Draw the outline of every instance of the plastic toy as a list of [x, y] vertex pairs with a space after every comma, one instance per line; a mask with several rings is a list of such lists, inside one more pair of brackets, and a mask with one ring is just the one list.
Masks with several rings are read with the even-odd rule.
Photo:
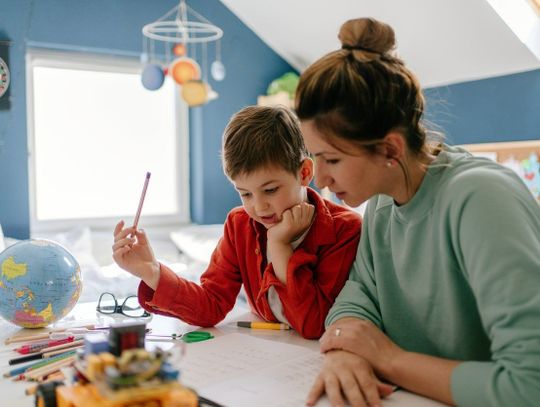
[[149, 352], [143, 349], [131, 349], [123, 352], [119, 358], [109, 353], [102, 353], [98, 355], [90, 355], [84, 359], [79, 360], [74, 366], [74, 376], [76, 383], [69, 385], [59, 382], [51, 382], [40, 385], [36, 392], [36, 407], [126, 407], [130, 406], [147, 407], [199, 407], [199, 398], [194, 391], [180, 384], [177, 380], [179, 373], [167, 360], [169, 355], [159, 349], [153, 352]]
[[107, 352], [95, 353], [82, 349], [73, 368], [71, 383], [53, 381], [39, 385], [35, 394], [37, 407], [197, 407], [201, 405], [219, 406], [220, 405], [200, 397], [193, 390], [182, 385], [178, 380], [180, 371], [172, 365], [177, 363], [183, 351], [183, 346], [178, 346], [167, 352], [160, 349], [149, 351], [139, 347], [125, 347], [117, 345], [125, 341], [127, 335], [134, 335], [134, 341], [130, 344], [141, 344], [137, 338], [145, 335], [144, 326], [132, 324], [114, 327], [109, 335], [109, 348]]

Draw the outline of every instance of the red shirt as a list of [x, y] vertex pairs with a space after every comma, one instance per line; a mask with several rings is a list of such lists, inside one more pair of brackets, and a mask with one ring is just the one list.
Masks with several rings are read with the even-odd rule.
[[243, 283], [251, 310], [267, 321], [277, 321], [270, 308], [267, 292], [273, 285], [281, 300], [283, 313], [294, 329], [306, 338], [319, 338], [324, 331], [324, 321], [329, 310], [348, 277], [350, 269], [355, 257], [360, 236], [361, 220], [359, 215], [344, 207], [323, 199], [314, 191], [308, 188], [308, 199], [315, 207], [315, 218], [308, 233], [289, 260], [287, 272], [287, 285], [282, 284], [275, 275], [271, 264], [266, 262], [266, 228], [249, 217], [242, 207], [235, 208], [228, 215], [224, 227], [224, 233], [211, 257], [208, 269], [202, 274], [199, 285], [184, 279], [162, 264], [159, 283], [155, 292], [141, 280], [138, 292], [140, 304], [149, 312], [176, 317], [190, 324], [208, 327], [219, 323], [233, 307], [240, 289]]

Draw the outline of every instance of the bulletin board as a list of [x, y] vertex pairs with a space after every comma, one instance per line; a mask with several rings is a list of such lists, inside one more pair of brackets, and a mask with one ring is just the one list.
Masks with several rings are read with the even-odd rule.
[[530, 140], [528, 141], [502, 142], [490, 143], [470, 144], [461, 146], [475, 155], [484, 156], [492, 159], [516, 171], [540, 203], [540, 140]]

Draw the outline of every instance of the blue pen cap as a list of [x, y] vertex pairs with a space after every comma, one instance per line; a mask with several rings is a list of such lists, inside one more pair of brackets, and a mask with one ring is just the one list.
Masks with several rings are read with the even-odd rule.
[[173, 381], [178, 380], [180, 375], [180, 371], [172, 366], [169, 362], [164, 362], [161, 367], [159, 374], [160, 377], [165, 381]]
[[84, 337], [84, 342], [85, 356], [93, 354], [98, 354], [104, 352], [109, 352], [109, 347], [108, 338], [105, 334], [99, 333], [93, 333], [91, 334], [86, 334]]

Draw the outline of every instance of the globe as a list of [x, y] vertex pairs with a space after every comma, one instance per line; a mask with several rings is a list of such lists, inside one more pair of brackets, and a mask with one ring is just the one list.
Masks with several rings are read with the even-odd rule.
[[59, 244], [52, 241], [41, 239], [35, 239], [17, 242], [0, 253], [0, 315], [7, 320], [12, 323], [25, 328], [38, 328], [46, 326], [58, 320], [68, 314], [76, 303], [80, 295], [82, 287], [80, 266], [71, 253]]

